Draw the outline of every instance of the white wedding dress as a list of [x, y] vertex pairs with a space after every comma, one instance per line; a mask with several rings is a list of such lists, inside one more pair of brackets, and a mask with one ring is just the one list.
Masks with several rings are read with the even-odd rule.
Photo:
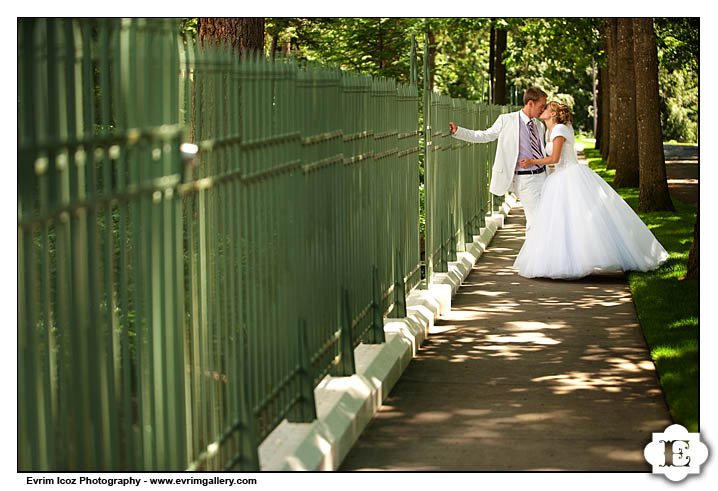
[[547, 178], [543, 188], [538, 212], [530, 234], [526, 239], [513, 265], [520, 275], [527, 278], [540, 277], [559, 279], [577, 279], [596, 272], [647, 271], [657, 268], [667, 259], [668, 254], [647, 227], [626, 202], [597, 174], [587, 166], [579, 163], [575, 149], [575, 140], [572, 127], [561, 124], [554, 126], [546, 147], [547, 155], [552, 153], [554, 139], [559, 136], [566, 137], [556, 169]]

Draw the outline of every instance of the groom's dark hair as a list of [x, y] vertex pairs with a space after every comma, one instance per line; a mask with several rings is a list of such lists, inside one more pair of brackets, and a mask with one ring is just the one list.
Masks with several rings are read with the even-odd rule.
[[536, 102], [542, 98], [547, 97], [547, 94], [542, 90], [536, 87], [530, 87], [525, 91], [523, 99], [525, 105], [530, 101]]

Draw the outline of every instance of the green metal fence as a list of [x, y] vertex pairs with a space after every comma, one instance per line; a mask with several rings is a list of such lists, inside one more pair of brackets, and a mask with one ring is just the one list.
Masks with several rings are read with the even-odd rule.
[[[20, 19], [18, 23], [18, 468], [24, 470], [210, 470], [259, 468], [257, 445], [284, 419], [309, 422], [316, 417], [313, 389], [326, 374], [349, 375], [354, 372], [353, 349], [359, 344], [384, 342], [383, 317], [406, 315], [405, 296], [420, 283], [418, 87], [287, 59], [270, 62], [262, 57], [239, 57], [226, 46], [199, 47], [178, 35], [175, 21], [156, 19]], [[468, 127], [486, 126], [499, 109], [428, 94], [435, 131], [426, 135], [430, 148], [426, 181], [428, 242], [432, 251], [460, 249], [493, 206], [487, 192], [491, 146], [462, 144], [444, 134], [449, 118]]]
[[[383, 315], [401, 310], [405, 291], [419, 283], [417, 166], [412, 158], [419, 151], [416, 124], [418, 101], [415, 87], [397, 87], [394, 82], [317, 66], [298, 67], [294, 61], [269, 62], [256, 56], [240, 64], [229, 50], [200, 52], [188, 47], [183, 59], [187, 114], [192, 114], [193, 140], [200, 152], [183, 179], [192, 216], [202, 216], [206, 219], [185, 228], [199, 227], [188, 240], [190, 256], [199, 262], [189, 274], [192, 294], [189, 301], [191, 317], [201, 324], [201, 312], [226, 312], [214, 322], [227, 322], [245, 343], [243, 348], [249, 368], [249, 402], [257, 423], [257, 440], [262, 439], [288, 415], [295, 422], [314, 418], [312, 389], [326, 374], [347, 375], [354, 373], [353, 348], [361, 342], [383, 342]], [[215, 307], [201, 304], [203, 270], [209, 280], [208, 298], [220, 296]]]
[[176, 38], [172, 23], [108, 20], [78, 22], [59, 19], [22, 19], [18, 26], [18, 459], [19, 469], [179, 469], [186, 463], [188, 450], [183, 425], [186, 417], [184, 335], [180, 327], [185, 319], [183, 287], [185, 275], [182, 248], [182, 210], [177, 187], [181, 176], [180, 146], [183, 127], [179, 124]]
[[488, 191], [497, 142], [492, 142], [486, 145], [478, 145], [453, 139], [449, 131], [449, 121], [453, 122], [459, 126], [476, 129], [484, 129], [491, 126], [499, 114], [509, 111], [511, 107], [472, 102], [430, 92], [426, 100], [430, 108], [426, 122], [426, 137], [427, 141], [425, 161], [426, 203], [426, 252], [427, 276], [448, 271], [448, 263], [457, 260], [457, 252], [466, 251], [466, 247], [486, 224], [486, 216], [497, 210], [502, 197], [493, 195]]
[[[314, 418], [313, 386], [327, 373], [345, 375], [353, 372], [353, 348], [360, 342], [383, 342], [383, 315], [404, 315], [404, 294], [419, 283], [417, 89], [328, 68], [246, 58], [242, 63], [225, 47], [203, 50], [178, 37], [173, 21], [24, 19], [19, 22], [18, 297], [19, 468], [24, 469], [213, 469], [258, 467], [256, 445], [285, 417], [302, 422]], [[196, 156], [183, 160], [180, 147], [183, 140], [197, 144]]]

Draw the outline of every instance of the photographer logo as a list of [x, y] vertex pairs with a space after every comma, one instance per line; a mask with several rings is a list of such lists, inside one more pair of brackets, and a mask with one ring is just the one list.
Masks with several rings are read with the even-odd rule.
[[644, 455], [646, 459], [653, 467], [653, 474], [663, 474], [672, 481], [681, 481], [689, 474], [699, 474], [701, 465], [706, 461], [708, 454], [708, 447], [701, 442], [699, 433], [690, 433], [681, 425], [675, 424], [670, 426], [662, 433], [653, 433], [653, 440], [644, 449]]

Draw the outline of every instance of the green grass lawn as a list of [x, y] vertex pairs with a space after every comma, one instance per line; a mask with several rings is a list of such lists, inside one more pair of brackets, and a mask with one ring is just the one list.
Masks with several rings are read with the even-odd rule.
[[[675, 212], [637, 213], [669, 253], [669, 258], [661, 268], [647, 273], [633, 272], [628, 274], [628, 279], [640, 323], [660, 380], [673, 420], [687, 428], [689, 432], [697, 432], [699, 420], [699, 357], [698, 338], [699, 286], [697, 281], [680, 280], [686, 273], [688, 255], [693, 239], [693, 230], [696, 218], [696, 208], [674, 200]], [[584, 153], [591, 168], [612, 185], [615, 170], [607, 170], [599, 152], [590, 146], [584, 147]], [[620, 188], [616, 190], [635, 211], [638, 203], [638, 188]]]
[[593, 149], [595, 144], [595, 139], [591, 138], [579, 134], [575, 136], [576, 144], [575, 146], [577, 151], [584, 150], [582, 149], [588, 148]]

